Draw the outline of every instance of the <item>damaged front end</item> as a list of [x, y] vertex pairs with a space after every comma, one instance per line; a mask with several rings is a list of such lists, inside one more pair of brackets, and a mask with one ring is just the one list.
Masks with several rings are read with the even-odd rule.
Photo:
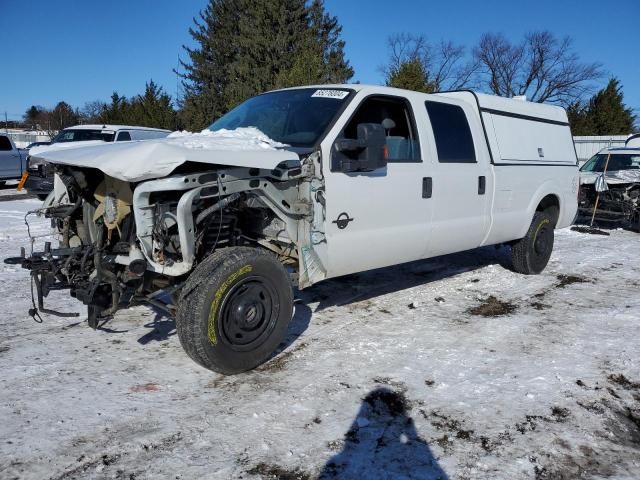
[[325, 272], [313, 251], [312, 240], [324, 236], [321, 219], [323, 206], [309, 202], [312, 188], [323, 188], [314, 174], [313, 161], [319, 157], [312, 154], [305, 165], [298, 162], [283, 163], [275, 169], [232, 167], [195, 171], [193, 165], [169, 177], [138, 182], [119, 180], [92, 168], [57, 165], [53, 190], [41, 208], [31, 213], [49, 218], [60, 245], [56, 249], [47, 241], [43, 250], [7, 259], [7, 263], [20, 264], [31, 272], [34, 305], [30, 313], [35, 319], [39, 312], [62, 316], [78, 316], [44, 308], [44, 299], [52, 290], [69, 289], [71, 296], [88, 306], [88, 324], [95, 329], [119, 309], [145, 303], [175, 314], [175, 302], [186, 279], [198, 263], [218, 249], [236, 246], [253, 246], [272, 250], [284, 265], [289, 265], [293, 281], [304, 287], [325, 277]]
[[[133, 304], [137, 294], [143, 291], [143, 276], [146, 270], [146, 263], [136, 244], [134, 219], [131, 214], [133, 197], [131, 184], [107, 176], [68, 167], [58, 167], [55, 178], [54, 192], [49, 196], [43, 207], [28, 213], [42, 215], [51, 220], [51, 225], [58, 238], [59, 246], [53, 249], [50, 242], [45, 242], [43, 251], [30, 253], [27, 257], [23, 248], [21, 256], [4, 260], [8, 263], [18, 263], [31, 272], [34, 304], [29, 313], [35, 318], [39, 312], [61, 316], [78, 316], [74, 313], [65, 313], [45, 308], [43, 299], [53, 290], [69, 289], [71, 296], [81, 301], [88, 306], [89, 325], [96, 329], [101, 318], [107, 318], [118, 309], [123, 300]], [[124, 255], [131, 260], [125, 266], [118, 262], [118, 257]]]
[[591, 218], [595, 211], [595, 219], [601, 223], [616, 224], [640, 232], [640, 183], [633, 182], [631, 183], [608, 183], [606, 191], [596, 192], [595, 183], [585, 183], [580, 186], [578, 202], [580, 216]]

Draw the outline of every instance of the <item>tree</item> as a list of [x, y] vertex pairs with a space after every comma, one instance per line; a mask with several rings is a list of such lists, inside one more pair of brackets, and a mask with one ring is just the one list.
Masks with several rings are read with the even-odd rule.
[[102, 122], [102, 118], [103, 113], [107, 106], [104, 102], [97, 100], [94, 101], [86, 102], [84, 106], [80, 111], [80, 117], [79, 121], [83, 124], [94, 124]]
[[114, 91], [111, 96], [111, 103], [105, 105], [100, 115], [100, 122], [114, 124], [125, 124], [130, 123], [130, 107], [129, 102], [126, 97], [120, 95]]
[[633, 132], [636, 118], [631, 109], [624, 104], [623, 99], [622, 87], [618, 79], [612, 77], [606, 87], [595, 94], [585, 106], [575, 101], [567, 110], [573, 135], [625, 135]]
[[572, 49], [572, 40], [568, 37], [559, 39], [547, 31], [529, 33], [521, 43], [513, 44], [503, 34], [485, 33], [474, 51], [474, 57], [482, 67], [480, 78], [483, 85], [494, 94], [507, 97], [525, 94], [530, 101], [555, 103], [566, 106], [580, 100], [592, 87], [591, 82], [602, 77], [601, 66], [597, 63], [583, 63]]
[[46, 120], [45, 115], [46, 117], [47, 112], [45, 108], [41, 106], [36, 106], [32, 105], [25, 113], [23, 117], [24, 122], [31, 128], [39, 128], [38, 125], [42, 125], [44, 120]]
[[176, 129], [176, 113], [172, 105], [170, 96], [152, 80], [145, 85], [145, 92], [131, 100], [129, 107], [128, 121], [136, 125], [151, 127], [155, 128]]
[[177, 129], [177, 114], [172, 105], [171, 96], [166, 93], [163, 88], [158, 86], [152, 79], [145, 86], [145, 92], [129, 99], [114, 92], [111, 97], [111, 103], [103, 105], [99, 117], [99, 121], [105, 123], [143, 126], [156, 128]]
[[427, 79], [427, 74], [422, 63], [418, 58], [411, 60], [407, 60], [398, 67], [390, 71], [386, 82], [387, 86], [421, 92], [430, 93], [435, 91], [433, 84], [429, 83]]
[[[381, 68], [385, 76], [387, 85], [408, 88], [407, 84], [419, 87], [419, 91], [425, 91], [430, 92], [446, 90], [453, 90], [468, 87], [473, 83], [473, 78], [478, 66], [471, 60], [466, 60], [466, 50], [463, 46], [457, 45], [450, 41], [441, 41], [436, 44], [430, 43], [424, 35], [415, 35], [407, 33], [394, 34], [388, 38], [389, 57], [386, 65]], [[424, 78], [422, 82], [417, 78], [420, 71], [424, 72]], [[403, 81], [398, 79], [399, 74]]]
[[346, 82], [352, 77], [353, 71], [344, 57], [344, 43], [340, 38], [341, 28], [336, 18], [326, 14], [322, 0], [314, 0], [308, 6], [306, 0], [210, 0], [189, 32], [197, 44], [196, 48], [184, 47], [190, 59], [180, 63], [185, 72], [181, 74], [185, 95], [181, 116], [189, 129], [201, 129], [248, 97], [273, 88], [313, 83]]

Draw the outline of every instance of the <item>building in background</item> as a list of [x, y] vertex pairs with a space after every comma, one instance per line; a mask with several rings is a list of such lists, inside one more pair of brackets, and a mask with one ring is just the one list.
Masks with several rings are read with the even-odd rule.
[[6, 133], [13, 141], [18, 148], [24, 148], [35, 142], [49, 142], [51, 139], [49, 135], [45, 132], [40, 130], [33, 130], [15, 129], [7, 128], [9, 129], [2, 128], [1, 130]]

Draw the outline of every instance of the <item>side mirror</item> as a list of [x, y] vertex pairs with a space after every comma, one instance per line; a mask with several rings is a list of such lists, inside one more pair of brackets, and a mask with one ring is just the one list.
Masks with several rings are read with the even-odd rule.
[[340, 139], [335, 142], [334, 147], [334, 158], [332, 164], [334, 170], [345, 172], [370, 171], [385, 167], [387, 163], [386, 154], [386, 138], [384, 129], [381, 124], [369, 123], [363, 123], [357, 125], [357, 139]]

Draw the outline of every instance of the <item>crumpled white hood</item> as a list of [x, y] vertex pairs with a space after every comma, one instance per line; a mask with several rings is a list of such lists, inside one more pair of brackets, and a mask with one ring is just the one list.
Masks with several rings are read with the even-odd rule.
[[81, 148], [89, 146], [99, 145], [103, 145], [108, 143], [101, 140], [86, 140], [88, 141], [66, 142], [61, 142], [55, 143], [48, 145], [37, 146], [30, 149], [28, 153], [32, 156], [35, 156], [41, 153], [48, 152], [56, 150], [64, 150], [74, 148]]
[[[617, 184], [636, 183], [640, 183], [640, 170], [634, 170], [624, 170], [608, 171], [605, 176], [606, 183], [612, 185]], [[603, 172], [580, 172], [580, 184], [591, 184], [595, 183], [597, 177], [601, 176]]]
[[99, 169], [107, 175], [125, 181], [139, 181], [167, 176], [179, 166], [188, 161], [209, 164], [218, 164], [254, 168], [273, 169], [283, 161], [300, 159], [296, 153], [278, 149], [288, 146], [272, 140], [255, 127], [214, 131], [205, 130], [199, 133], [181, 132], [174, 132], [166, 138], [142, 141], [118, 142], [78, 148], [59, 150], [46, 150], [32, 154], [34, 158], [58, 164]]

